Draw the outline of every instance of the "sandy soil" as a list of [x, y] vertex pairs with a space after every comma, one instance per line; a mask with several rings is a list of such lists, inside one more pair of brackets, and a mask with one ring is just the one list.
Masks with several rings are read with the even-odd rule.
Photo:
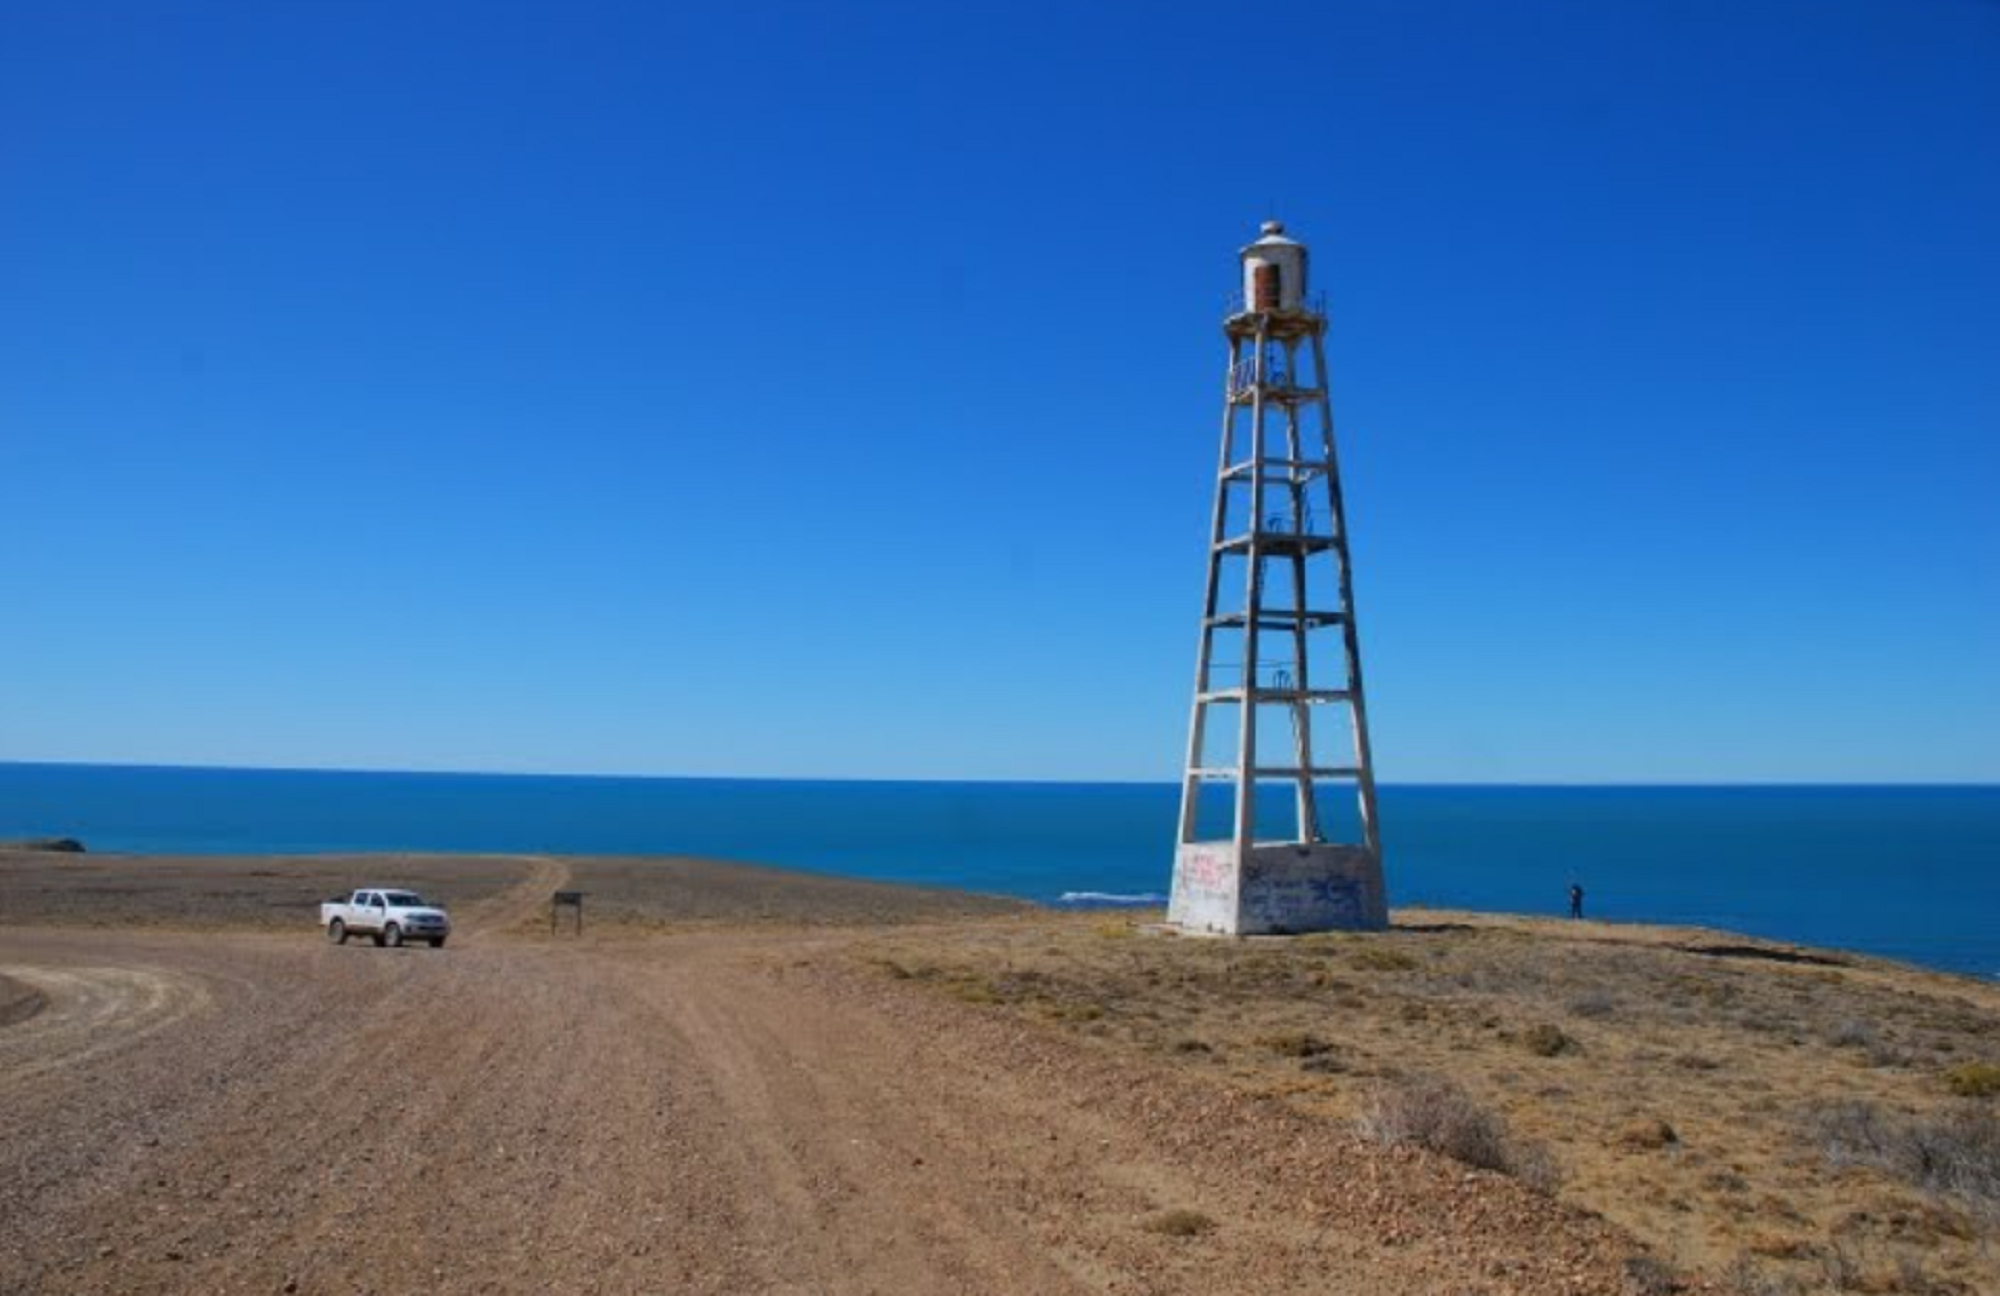
[[[548, 891], [589, 869], [544, 859], [511, 864], [513, 880], [464, 901], [447, 951], [335, 947], [304, 931], [130, 929], [81, 901], [46, 923], [0, 909], [0, 977], [43, 1005], [0, 1029], [0, 1292], [296, 1291], [1093, 1292], [1601, 1293], [1666, 1290], [1619, 1229], [1505, 1179], [1426, 1154], [1361, 1143], [1344, 1123], [1137, 1053], [1109, 1050], [1022, 1015], [969, 1004], [884, 974], [856, 949], [899, 936], [945, 941], [971, 930], [1033, 932], [1046, 918], [993, 917], [928, 926], [787, 927], [767, 876], [738, 878], [755, 926], [703, 927], [635, 935], [665, 917], [631, 895], [624, 922], [564, 940], [537, 926]], [[885, 911], [909, 923], [970, 902], [848, 891], [852, 921]], [[370, 878], [406, 881], [380, 861], [362, 861]]]

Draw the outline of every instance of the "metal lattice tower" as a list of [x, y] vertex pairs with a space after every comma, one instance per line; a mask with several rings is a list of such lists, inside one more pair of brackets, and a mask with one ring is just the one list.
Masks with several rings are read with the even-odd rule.
[[[1223, 325], [1229, 349], [1220, 456], [1169, 920], [1183, 929], [1241, 935], [1385, 926], [1387, 920], [1372, 764], [1352, 593], [1351, 568], [1323, 356], [1326, 316], [1306, 290], [1307, 250], [1272, 220], [1242, 253], [1243, 287]], [[1202, 792], [1218, 783], [1234, 791], [1226, 837], [1204, 812], [1219, 809]], [[1262, 795], [1289, 796], [1291, 814], [1259, 813]], [[1352, 794], [1355, 818], [1347, 824], [1331, 797], [1337, 790]], [[1233, 734], [1215, 719], [1234, 719]]]

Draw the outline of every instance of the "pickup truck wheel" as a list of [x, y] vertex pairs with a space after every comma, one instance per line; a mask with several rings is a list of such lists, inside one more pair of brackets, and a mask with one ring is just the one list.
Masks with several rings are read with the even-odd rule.
[[433, 949], [440, 949], [444, 947], [447, 938], [443, 937], [436, 937], [431, 939], [429, 943]]
[[388, 947], [399, 948], [403, 942], [403, 936], [400, 926], [394, 923], [389, 923], [383, 933], [384, 942]]
[[328, 925], [328, 937], [334, 944], [343, 945], [348, 941], [348, 934], [345, 923], [340, 919], [336, 918]]

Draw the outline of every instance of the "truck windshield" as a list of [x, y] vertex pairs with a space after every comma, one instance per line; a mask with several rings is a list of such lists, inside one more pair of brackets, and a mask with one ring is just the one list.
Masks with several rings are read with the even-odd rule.
[[426, 903], [420, 896], [412, 892], [389, 892], [384, 894], [388, 904], [395, 907], [425, 907]]

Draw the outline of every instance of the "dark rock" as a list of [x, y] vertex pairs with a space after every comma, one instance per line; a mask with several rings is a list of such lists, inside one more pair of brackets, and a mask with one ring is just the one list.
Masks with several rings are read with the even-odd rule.
[[0, 849], [62, 853], [85, 853], [86, 847], [80, 840], [68, 837], [60, 837], [0, 843]]

